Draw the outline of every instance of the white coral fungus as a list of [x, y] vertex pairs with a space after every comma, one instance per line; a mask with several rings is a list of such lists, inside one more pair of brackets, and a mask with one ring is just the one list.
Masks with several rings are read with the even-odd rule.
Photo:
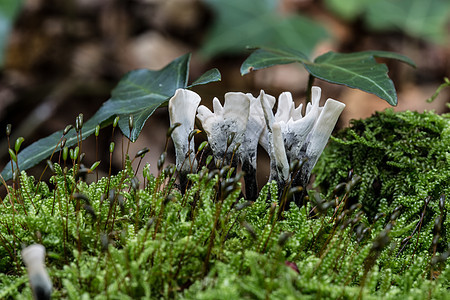
[[[286, 181], [290, 178], [286, 176], [289, 164], [295, 160], [306, 161], [301, 171], [302, 185], [307, 184], [311, 171], [321, 154], [341, 113], [345, 106], [345, 104], [332, 99], [327, 100], [324, 107], [319, 107], [321, 92], [320, 87], [312, 87], [312, 96], [311, 103], [307, 104], [305, 116], [301, 116], [302, 105], [296, 108], [290, 93], [285, 92], [280, 95], [276, 114], [274, 115], [268, 100], [263, 97], [260, 98], [263, 109], [268, 131], [262, 134], [260, 142], [269, 154], [271, 158], [271, 179]], [[281, 140], [278, 131], [278, 127], [281, 133], [284, 149], [279, 149]]]
[[[170, 124], [172, 127], [176, 123], [180, 123], [181, 125], [174, 129], [171, 135], [174, 144], [176, 155], [176, 164], [178, 171], [191, 172], [197, 168], [197, 163], [195, 159], [195, 154], [194, 141], [189, 141], [189, 135], [194, 128], [196, 110], [201, 100], [199, 95], [192, 91], [184, 89], [178, 89], [173, 97], [169, 101], [168, 107], [169, 109]], [[186, 154], [190, 151], [189, 155], [186, 158]]]
[[[223, 108], [217, 97], [213, 99], [213, 113], [207, 107], [202, 105], [198, 107], [197, 117], [200, 121], [204, 130], [207, 135], [209, 144], [213, 153], [217, 165], [230, 163], [233, 156], [237, 157], [238, 153], [234, 153], [236, 147], [242, 145], [249, 117], [250, 100], [248, 96], [239, 92], [230, 92], [225, 94], [225, 100]], [[230, 143], [230, 137], [233, 137]]]

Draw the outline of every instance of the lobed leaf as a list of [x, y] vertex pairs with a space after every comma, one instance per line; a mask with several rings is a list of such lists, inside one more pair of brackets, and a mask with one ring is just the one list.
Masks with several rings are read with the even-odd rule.
[[2, 0], [0, 3], [0, 67], [4, 66], [3, 65], [4, 57], [4, 51], [6, 47], [9, 34], [12, 27], [12, 23], [13, 23], [21, 7], [23, 0]]
[[393, 106], [397, 105], [397, 94], [393, 83], [387, 75], [388, 70], [387, 66], [376, 62], [375, 57], [379, 57], [396, 59], [409, 64], [415, 66], [413, 62], [408, 58], [399, 54], [382, 51], [367, 51], [345, 54], [329, 52], [316, 58], [313, 63], [304, 63], [305, 68], [315, 77], [329, 82], [343, 85], [362, 90], [366, 92], [374, 94], [383, 99]]
[[370, 1], [367, 8], [365, 20], [370, 28], [374, 30], [400, 30], [413, 37], [420, 38], [437, 43], [444, 44], [449, 41], [448, 34], [448, 22], [450, 15], [450, 1], [446, 0], [430, 0], [426, 1], [420, 0], [399, 0], [395, 1], [387, 0], [379, 0], [377, 1]]
[[258, 70], [276, 65], [284, 64], [288, 64], [296, 62], [309, 62], [309, 59], [302, 52], [287, 48], [268, 48], [264, 47], [255, 50], [242, 64], [240, 69], [241, 75], [245, 75], [249, 73], [254, 70]]
[[[170, 97], [174, 95], [177, 88], [186, 88], [188, 77], [188, 66], [190, 58], [190, 53], [177, 58], [162, 70], [158, 71], [143, 69], [132, 71], [125, 75], [120, 81], [116, 88], [114, 88], [111, 94], [111, 98], [104, 105], [106, 110], [112, 115], [120, 115], [119, 126], [123, 134], [129, 138], [132, 142], [136, 141], [145, 123], [157, 108], [166, 103]], [[130, 133], [128, 120], [130, 115], [133, 115], [134, 121], [134, 127]]]
[[395, 30], [399, 30], [413, 37], [420, 38], [442, 44], [448, 41], [448, 34], [446, 28], [450, 14], [450, 2], [447, 0], [431, 0], [427, 1], [419, 0], [379, 0], [375, 1], [367, 0], [349, 0], [345, 1], [337, 0], [325, 0], [325, 5], [333, 12], [346, 20], [354, 21], [358, 18], [362, 19], [369, 29], [378, 31]]
[[394, 59], [401, 61], [415, 67], [414, 62], [405, 56], [396, 53], [384, 51], [368, 51], [344, 54], [342, 53], [328, 52], [318, 57], [312, 62], [302, 53], [298, 51], [290, 49], [283, 49], [261, 48], [253, 52], [244, 62], [241, 67], [241, 74], [244, 75], [253, 70], [261, 69], [280, 64], [286, 64], [296, 62], [300, 62], [312, 76], [323, 80], [332, 83], [340, 84], [365, 91], [374, 94], [383, 99], [392, 105], [397, 105], [397, 97], [394, 85], [387, 74], [388, 70], [385, 64], [377, 63], [375, 57]]
[[[166, 104], [178, 88], [187, 88], [190, 54], [186, 54], [176, 59], [162, 69], [157, 71], [144, 69], [134, 70], [125, 75], [111, 93], [111, 98], [103, 104], [91, 119], [84, 123], [82, 130], [82, 138], [84, 139], [93, 134], [99, 124], [102, 128], [112, 124], [114, 117], [119, 116], [119, 127], [124, 135], [134, 142], [138, 137], [146, 121], [158, 107]], [[62, 130], [35, 142], [19, 153], [17, 157], [20, 170], [29, 169], [50, 156], [55, 150], [59, 151], [59, 144], [64, 134]], [[220, 80], [220, 74], [218, 70], [210, 70], [190, 86], [198, 85]], [[65, 146], [70, 147], [78, 142], [76, 132], [72, 130], [64, 136], [67, 140]], [[11, 164], [9, 162], [2, 171], [1, 176], [6, 180], [12, 178]], [[130, 133], [128, 119], [131, 114], [134, 119], [134, 125]]]
[[208, 57], [214, 56], [218, 54], [231, 54], [242, 53], [247, 46], [252, 46], [261, 45], [275, 47], [286, 47], [298, 49], [305, 53], [311, 53], [317, 43], [328, 37], [326, 30], [318, 23], [298, 14], [287, 16], [277, 12], [278, 0], [272, 0], [244, 1], [239, 0], [204, 0], [210, 6], [215, 14], [214, 22], [208, 34], [201, 50], [202, 54]]
[[357, 17], [361, 15], [367, 7], [372, 1], [368, 0], [349, 0], [345, 1], [339, 0], [325, 0], [325, 4], [327, 8], [337, 15], [348, 21], [353, 20]]
[[190, 85], [188, 86], [191, 87], [201, 85], [213, 82], [219, 81], [221, 80], [221, 76], [219, 70], [216, 68], [214, 68], [208, 71], [203, 74]]

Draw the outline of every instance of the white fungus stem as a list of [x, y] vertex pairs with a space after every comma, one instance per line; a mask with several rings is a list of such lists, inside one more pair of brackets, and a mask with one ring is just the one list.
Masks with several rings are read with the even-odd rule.
[[302, 172], [308, 180], [312, 170], [324, 149], [341, 113], [345, 107], [344, 103], [332, 99], [328, 99], [325, 104], [315, 124], [307, 138], [305, 156], [307, 160], [303, 166], [303, 170]]
[[[245, 132], [249, 116], [250, 100], [246, 94], [230, 92], [225, 94], [225, 102], [223, 108], [217, 98], [213, 98], [213, 106], [214, 112], [212, 112], [206, 107], [202, 105], [198, 108], [197, 118], [199, 119], [208, 137], [208, 141], [214, 156], [215, 161], [218, 166], [231, 164], [233, 166], [237, 160], [240, 148], [236, 154], [234, 152], [237, 146], [243, 144]], [[229, 145], [227, 142], [230, 136], [235, 136]], [[233, 156], [233, 162], [231, 160]]]
[[199, 95], [192, 91], [184, 89], [177, 89], [174, 96], [169, 101], [168, 107], [169, 109], [170, 124], [172, 127], [176, 123], [180, 123], [181, 125], [175, 128], [171, 134], [172, 140], [174, 144], [176, 157], [176, 164], [180, 179], [180, 188], [183, 193], [187, 186], [187, 174], [192, 172], [197, 169], [197, 162], [195, 158], [195, 153], [194, 140], [189, 141], [189, 135], [194, 128], [196, 110], [201, 100]]
[[281, 127], [280, 122], [275, 122], [275, 117], [273, 114], [271, 106], [268, 98], [262, 93], [260, 100], [264, 115], [268, 132], [268, 151], [270, 158], [270, 175], [269, 180], [276, 180], [279, 185], [283, 185], [288, 178], [289, 166], [288, 161], [286, 155], [284, 144], [284, 140]]
[[[173, 97], [169, 101], [168, 107], [169, 109], [170, 125], [172, 126], [176, 123], [180, 123], [181, 125], [174, 129], [171, 135], [174, 144], [176, 155], [176, 163], [178, 171], [185, 172], [191, 172], [197, 168], [197, 163], [195, 159], [195, 152], [194, 141], [189, 141], [188, 137], [190, 133], [194, 128], [196, 110], [201, 100], [199, 95], [192, 91], [184, 89], [178, 89]], [[188, 157], [186, 159], [186, 154], [191, 151]]]
[[40, 244], [34, 244], [22, 250], [21, 254], [25, 265], [26, 266], [30, 284], [33, 294], [33, 298], [37, 300], [41, 300], [50, 299], [52, 290], [52, 284], [45, 267], [45, 247]]

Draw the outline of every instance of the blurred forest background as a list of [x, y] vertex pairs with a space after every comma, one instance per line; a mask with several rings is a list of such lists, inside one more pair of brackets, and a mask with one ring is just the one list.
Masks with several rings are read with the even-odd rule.
[[[22, 135], [25, 139], [22, 148], [43, 137], [74, 123], [77, 115], [82, 112], [87, 121], [109, 97], [110, 92], [126, 72], [137, 68], [160, 69], [177, 57], [189, 52], [193, 53], [189, 78], [193, 79], [214, 66], [222, 72], [222, 81], [193, 89], [202, 96], [202, 104], [209, 106], [214, 96], [222, 100], [225, 92], [232, 91], [252, 92], [256, 96], [261, 88], [277, 97], [283, 90], [292, 92], [297, 105], [303, 101], [308, 79], [308, 73], [298, 64], [277, 66], [242, 77], [239, 72], [240, 65], [249, 54], [246, 46], [286, 46], [300, 50], [312, 58], [329, 51], [348, 52], [375, 50], [393, 51], [410, 57], [417, 65], [416, 69], [396, 61], [386, 61], [398, 93], [399, 103], [395, 110], [435, 110], [440, 113], [445, 112], [450, 93], [447, 88], [433, 103], [425, 102], [450, 73], [450, 1], [444, 0], [161, 0], [0, 0], [0, 128], [5, 128], [8, 123], [12, 124], [11, 141]], [[382, 110], [390, 105], [371, 94], [317, 80], [315, 84], [322, 87], [322, 100], [331, 97], [348, 104], [337, 126], [347, 126], [351, 119], [368, 117], [375, 111]], [[167, 108], [160, 108], [148, 121], [138, 141], [130, 147], [131, 156], [146, 146], [151, 150], [144, 160], [156, 168], [156, 162], [164, 147], [165, 133], [169, 126]], [[111, 140], [111, 127], [101, 130], [99, 154], [105, 154], [101, 162], [108, 162], [108, 147]], [[85, 164], [89, 167], [95, 160], [95, 137], [89, 137], [82, 147], [86, 153]], [[5, 131], [0, 136], [0, 164], [2, 168], [9, 161]], [[122, 161], [120, 151], [115, 151], [115, 170], [121, 169]], [[120, 149], [120, 141], [124, 139], [119, 134], [116, 138], [116, 149]], [[39, 176], [43, 164], [33, 171]], [[107, 171], [107, 163], [102, 163], [103, 169]], [[261, 172], [263, 178], [268, 172]]]

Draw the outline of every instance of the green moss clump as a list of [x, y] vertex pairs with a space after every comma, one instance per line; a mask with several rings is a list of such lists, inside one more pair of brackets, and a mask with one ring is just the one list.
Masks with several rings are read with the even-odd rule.
[[[347, 183], [348, 160], [345, 153], [336, 151], [337, 147], [352, 147], [350, 139], [336, 138], [320, 164], [329, 161], [327, 171], [319, 174], [318, 180], [325, 185], [325, 177], [330, 179], [329, 188], [341, 183], [348, 187], [348, 192], [324, 200], [318, 194], [310, 193], [311, 200], [300, 208], [292, 203], [287, 211], [280, 210], [277, 187], [275, 182], [267, 183], [254, 203], [241, 198], [240, 173], [233, 175], [228, 166], [217, 170], [204, 169], [189, 175], [190, 187], [184, 195], [175, 188], [176, 171], [170, 164], [156, 176], [150, 174], [148, 165], [143, 170], [144, 182], [138, 184], [129, 160], [121, 173], [87, 184], [77, 173], [78, 166], [69, 170], [54, 163], [54, 173], [48, 185], [37, 181], [23, 171], [0, 204], [0, 299], [31, 299], [31, 292], [20, 253], [23, 246], [39, 243], [47, 248], [46, 265], [54, 287], [53, 298], [58, 299], [345, 299], [422, 299], [427, 298], [446, 299], [450, 283], [450, 264], [446, 261], [450, 253], [446, 247], [448, 222], [446, 214], [449, 208], [446, 201], [443, 208], [435, 198], [448, 191], [448, 164], [441, 166], [446, 172], [420, 173], [416, 177], [425, 176], [434, 183], [422, 196], [432, 196], [425, 210], [422, 198], [416, 206], [412, 202], [413, 192], [405, 189], [380, 199], [374, 209], [382, 213], [372, 217], [364, 211], [368, 206], [352, 205], [351, 201], [359, 201], [359, 191], [368, 185], [366, 175], [353, 165], [354, 171], [363, 177], [361, 185]], [[437, 132], [449, 132], [448, 120], [428, 113], [428, 132], [422, 136], [434, 142], [431, 157], [448, 158], [448, 153], [442, 155]], [[359, 132], [353, 130], [354, 145], [384, 145], [383, 134], [363, 143], [360, 133], [366, 128], [362, 126]], [[407, 170], [386, 161], [383, 166], [392, 174], [394, 168], [399, 175]], [[398, 118], [396, 113], [388, 112], [379, 116], [386, 120]], [[408, 168], [412, 169], [417, 159], [411, 153]], [[385, 135], [401, 147], [410, 149], [395, 138]], [[397, 114], [405, 125], [408, 113]], [[392, 124], [393, 132], [403, 132], [400, 126]], [[380, 167], [376, 173], [379, 179], [385, 171]], [[374, 131], [385, 129], [370, 125]], [[400, 184], [403, 180], [397, 179], [393, 184]], [[431, 170], [430, 164], [420, 164]], [[419, 146], [414, 153], [422, 153]], [[331, 177], [343, 173], [341, 178]], [[445, 188], [439, 189], [438, 182]], [[420, 230], [413, 231], [420, 224]]]
[[[450, 115], [438, 115], [432, 112], [419, 113], [409, 111], [397, 113], [390, 109], [363, 120], [354, 120], [349, 128], [343, 130], [333, 137], [318, 163], [315, 169], [317, 175], [315, 183], [331, 198], [334, 187], [345, 180], [349, 171], [362, 177], [361, 183], [353, 189], [349, 196], [349, 203], [361, 203], [370, 221], [379, 213], [390, 214], [397, 207], [401, 206], [396, 235], [411, 239], [403, 242], [404, 246], [401, 252], [412, 255], [421, 251], [428, 251], [432, 246], [433, 235], [440, 234], [437, 252], [446, 250], [450, 241], [450, 219], [446, 217], [450, 209], [449, 198], [450, 192]], [[438, 216], [442, 217], [441, 226], [433, 226]]]

